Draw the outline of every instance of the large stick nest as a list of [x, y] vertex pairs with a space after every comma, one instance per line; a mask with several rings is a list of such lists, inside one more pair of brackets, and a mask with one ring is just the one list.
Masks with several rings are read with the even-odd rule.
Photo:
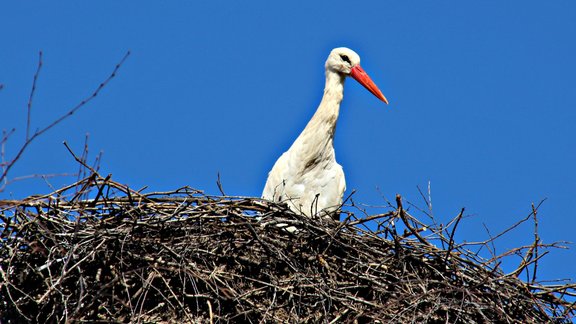
[[[399, 196], [396, 205], [385, 213], [360, 219], [350, 213], [342, 222], [298, 216], [284, 207], [257, 199], [207, 196], [196, 190], [184, 188], [171, 192], [142, 194], [94, 173], [84, 180], [46, 196], [14, 201], [0, 201], [0, 322], [165, 322], [206, 323], [229, 322], [433, 322], [464, 323], [571, 322], [576, 306], [568, 301], [574, 296], [574, 284], [543, 285], [519, 280], [518, 275], [533, 267], [540, 257], [534, 252], [549, 247], [536, 240], [532, 246], [518, 248], [514, 253], [524, 252], [523, 262], [516, 271], [505, 275], [499, 266], [501, 257], [485, 259], [470, 250], [472, 246], [454, 243], [454, 230], [463, 214], [451, 221], [452, 230], [439, 226], [425, 227], [405, 210]], [[296, 227], [296, 231], [286, 230], [287, 225]], [[491, 239], [478, 245], [493, 244]]]

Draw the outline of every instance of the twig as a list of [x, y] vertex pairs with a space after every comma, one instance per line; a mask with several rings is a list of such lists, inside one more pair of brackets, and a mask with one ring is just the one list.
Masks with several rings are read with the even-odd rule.
[[210, 324], [213, 324], [214, 320], [214, 315], [212, 310], [212, 306], [210, 301], [208, 298], [207, 303], [209, 311], [209, 320]]
[[533, 203], [531, 204], [534, 223], [534, 251], [535, 259], [533, 269], [532, 278], [531, 282], [532, 284], [536, 282], [537, 271], [538, 267], [538, 260], [540, 259], [539, 254], [539, 248], [540, 238], [538, 232], [538, 223], [537, 210]]
[[459, 214], [457, 215], [456, 220], [449, 237], [449, 242], [448, 247], [446, 251], [446, 256], [444, 260], [444, 263], [448, 263], [447, 262], [454, 247], [454, 235], [456, 231], [458, 225], [463, 216], [465, 209], [466, 208], [462, 208]]
[[[533, 212], [530, 212], [526, 217], [520, 220], [505, 230], [501, 232], [492, 238], [494, 240], [495, 240], [509, 232], [528, 220], [533, 214]], [[541, 200], [536, 207], [535, 210], [538, 210], [541, 205], [548, 199], [546, 198], [545, 198]]]
[[[88, 147], [89, 133], [86, 133], [85, 136], [84, 147], [80, 159], [86, 164], [88, 156]], [[78, 181], [79, 180], [86, 177], [86, 169], [82, 163], [79, 163], [78, 177]]]
[[357, 225], [361, 224], [377, 219], [387, 218], [394, 215], [395, 213], [391, 211], [386, 213], [369, 216], [368, 217], [359, 219], [360, 220], [352, 221], [351, 221], [346, 224], [353, 225]]
[[63, 144], [71, 155], [72, 155], [77, 162], [85, 168], [89, 170], [94, 174], [98, 174], [98, 172], [88, 165], [86, 163], [82, 158], [77, 156], [71, 149], [66, 141], [63, 141]]
[[398, 193], [396, 196], [396, 200], [398, 207], [398, 213], [404, 224], [413, 235], [422, 243], [429, 246], [432, 246], [432, 244], [426, 240], [421, 236], [417, 230], [412, 227], [407, 218], [402, 205], [402, 198]]
[[432, 211], [431, 195], [430, 190], [430, 182], [429, 180], [428, 189], [428, 199], [418, 184], [416, 187], [421, 197], [424, 201], [428, 209], [428, 211], [423, 211], [428, 217], [433, 218]]
[[74, 107], [66, 113], [60, 117], [55, 120], [51, 123], [43, 128], [36, 131], [33, 135], [28, 138], [17, 153], [13, 159], [8, 163], [0, 176], [0, 182], [4, 180], [10, 170], [20, 158], [26, 149], [36, 138], [60, 123], [64, 120], [72, 115], [81, 108], [94, 99], [105, 86], [113, 79], [120, 68], [124, 63], [130, 54], [129, 50], [116, 66], [106, 80], [100, 84], [92, 94], [84, 99]]
[[[486, 247], [492, 256], [493, 257], [497, 255], [495, 243], [494, 241], [495, 241], [489, 229], [484, 222], [483, 224], [482, 224], [489, 238], [485, 244], [481, 244], [480, 246], [480, 250], [482, 247]], [[479, 252], [480, 251], [476, 252], [479, 253]], [[489, 247], [491, 246], [492, 248]]]
[[38, 64], [37, 69], [34, 75], [33, 80], [32, 86], [27, 106], [27, 119], [26, 134], [25, 141], [29, 141], [30, 137], [31, 113], [32, 107], [33, 98], [36, 90], [36, 86], [39, 74], [42, 67], [43, 62], [42, 58], [43, 54], [41, 50], [39, 53]]
[[[0, 142], [0, 164], [2, 172], [4, 172], [7, 167], [5, 154], [6, 142], [10, 135], [14, 133], [15, 129], [16, 128], [12, 128], [9, 132], [6, 132], [6, 130], [3, 130], [2, 139]], [[7, 180], [8, 179], [4, 178], [3, 184], [0, 184], [0, 192], [7, 184]], [[1, 177], [0, 180], [2, 180]]]
[[223, 189], [220, 176], [220, 172], [218, 172], [217, 175], [217, 185], [219, 190], [222, 195], [226, 195]]
[[10, 183], [35, 178], [50, 178], [76, 176], [76, 174], [70, 173], [55, 173], [53, 174], [31, 174], [12, 178], [7, 182]]
[[1, 141], [0, 139], [0, 144], [4, 145], [10, 136], [14, 133], [16, 129], [14, 128], [11, 129], [11, 130], [7, 132], [4, 129], [3, 131], [3, 135]]
[[[432, 226], [431, 233], [418, 239], [405, 238], [419, 233], [420, 222], [404, 209], [402, 197], [397, 195], [397, 208], [389, 215], [365, 216], [369, 219], [397, 216], [405, 223], [405, 237], [396, 234], [391, 218], [384, 227], [392, 236], [393, 241], [367, 228], [351, 213], [341, 224], [291, 213], [286, 207], [255, 198], [211, 196], [187, 187], [161, 192], [139, 192], [92, 172], [89, 177], [47, 195], [24, 200], [0, 201], [0, 240], [5, 248], [0, 249], [0, 301], [0, 313], [20, 321], [31, 318], [39, 322], [50, 322], [53, 318], [71, 321], [134, 322], [161, 322], [167, 319], [179, 322], [327, 322], [448, 322], [550, 322], [573, 319], [576, 309], [570, 298], [576, 294], [576, 284], [555, 282], [551, 285], [523, 281], [504, 273], [500, 267], [504, 254], [489, 267], [477, 254], [456, 243], [458, 224], [464, 221], [464, 210], [450, 222], [452, 230]], [[284, 223], [298, 227], [298, 234], [289, 233], [275, 226], [264, 226], [253, 214], [259, 214], [271, 224]], [[538, 245], [540, 258], [545, 256], [547, 248], [561, 248], [560, 242]], [[534, 244], [512, 250], [506, 255], [515, 255], [530, 249]], [[431, 244], [438, 241], [446, 242], [447, 250]], [[86, 163], [85, 158], [70, 153], [80, 162]], [[446, 255], [450, 255], [450, 267], [445, 264]], [[527, 267], [536, 260], [525, 258]], [[478, 244], [494, 244], [493, 239]]]

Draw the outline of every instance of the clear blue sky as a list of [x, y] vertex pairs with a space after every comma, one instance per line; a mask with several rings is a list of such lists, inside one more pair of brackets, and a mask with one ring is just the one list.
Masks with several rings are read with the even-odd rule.
[[[219, 171], [227, 194], [259, 196], [271, 165], [299, 134], [319, 103], [324, 83], [324, 62], [332, 47], [348, 46], [362, 56], [362, 65], [391, 102], [387, 107], [352, 80], [347, 81], [335, 142], [337, 157], [347, 175], [348, 191], [356, 189], [355, 202], [380, 206], [397, 193], [423, 206], [416, 185], [425, 188], [431, 180], [434, 214], [444, 223], [466, 206], [466, 218], [456, 239], [469, 241], [485, 239], [484, 224], [495, 234], [530, 213], [530, 204], [548, 198], [540, 211], [540, 235], [545, 242], [560, 240], [576, 241], [576, 2], [572, 1], [433, 1], [408, 2], [292, 1], [281, 2], [159, 1], [11, 1], [0, 4], [0, 27], [3, 45], [0, 54], [0, 129], [18, 128], [10, 140], [6, 155], [11, 158], [24, 138], [27, 100], [40, 49], [45, 55], [33, 108], [33, 128], [43, 126], [71, 108], [103, 81], [128, 49], [133, 52], [114, 80], [88, 106], [34, 143], [11, 173], [12, 177], [30, 174], [72, 172], [78, 168], [61, 143], [66, 140], [80, 153], [85, 133], [90, 133], [91, 157], [103, 150], [102, 172], [134, 188], [148, 186], [150, 190], [167, 190], [186, 185], [217, 194], [216, 179]], [[576, 277], [576, 249], [553, 251], [540, 266], [544, 279]], [[24, 181], [11, 185], [0, 198], [18, 197], [52, 191], [41, 181]], [[497, 242], [498, 251], [531, 242], [533, 234], [529, 224]], [[54, 187], [73, 182], [71, 178], [51, 179]]]

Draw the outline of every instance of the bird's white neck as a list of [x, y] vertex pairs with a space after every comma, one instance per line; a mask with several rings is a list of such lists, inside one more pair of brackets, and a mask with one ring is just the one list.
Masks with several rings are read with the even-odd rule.
[[337, 121], [339, 114], [340, 104], [343, 98], [343, 93], [345, 78], [345, 76], [333, 71], [327, 70], [326, 73], [326, 80], [323, 97], [319, 106], [316, 112], [306, 127], [307, 129], [313, 126], [315, 132], [319, 133], [321, 130], [323, 135], [325, 131], [330, 136], [325, 136], [318, 134], [317, 137], [329, 139], [331, 143], [334, 136]]
[[312, 162], [318, 162], [322, 160], [334, 159], [333, 141], [339, 112], [340, 104], [343, 98], [343, 92], [345, 76], [330, 70], [326, 70], [326, 82], [322, 100], [317, 110], [307, 125], [294, 144], [293, 149], [306, 149], [306, 152], [300, 152], [300, 156], [304, 158], [303, 162], [307, 165]]

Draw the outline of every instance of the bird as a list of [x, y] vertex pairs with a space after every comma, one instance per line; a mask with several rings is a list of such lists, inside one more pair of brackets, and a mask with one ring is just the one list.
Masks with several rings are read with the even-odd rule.
[[360, 65], [360, 58], [357, 53], [346, 47], [332, 49], [325, 63], [325, 86], [322, 99], [315, 113], [306, 126], [287, 151], [282, 154], [275, 163], [270, 171], [261, 198], [271, 201], [286, 203], [292, 211], [310, 217], [319, 216], [340, 219], [334, 212], [340, 208], [346, 187], [345, 177], [342, 166], [337, 163], [333, 143], [341, 102], [343, 100], [344, 84], [347, 77], [352, 77], [380, 100], [388, 104], [387, 99]]

